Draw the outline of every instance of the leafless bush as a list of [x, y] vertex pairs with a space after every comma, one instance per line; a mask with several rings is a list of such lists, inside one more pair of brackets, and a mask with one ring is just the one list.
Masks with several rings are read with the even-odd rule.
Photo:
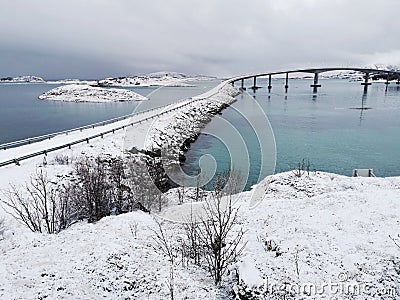
[[283, 253], [280, 247], [275, 241], [271, 240], [267, 240], [264, 242], [265, 248], [265, 250], [268, 251], [275, 252], [275, 256], [278, 257], [282, 255]]
[[240, 192], [242, 187], [241, 184], [243, 180], [243, 176], [242, 176], [241, 172], [235, 169], [231, 169], [233, 170], [228, 170], [216, 175], [215, 179], [213, 180], [212, 187], [212, 191], [215, 197], [217, 197], [221, 194], [228, 195], [232, 195], [237, 193]]
[[4, 223], [4, 219], [2, 218], [0, 218], [0, 240], [3, 240], [4, 239], [3, 235], [4, 236], [5, 227]]
[[[128, 158], [127, 166], [126, 183], [131, 191], [131, 198], [126, 201], [129, 210], [131, 210], [139, 203], [144, 206], [147, 210], [152, 211], [156, 209], [160, 211], [165, 201], [161, 191], [156, 184], [153, 176], [157, 177], [156, 173], [157, 168], [153, 166], [157, 164], [154, 162], [147, 162], [142, 159], [138, 159], [134, 158]], [[149, 165], [153, 165], [150, 169]]]
[[106, 165], [100, 157], [96, 157], [95, 159], [83, 158], [75, 164], [75, 172], [78, 178], [78, 181], [75, 186], [75, 191], [81, 198], [81, 204], [84, 209], [85, 217], [90, 222], [94, 222], [99, 220], [103, 217], [110, 215], [111, 207], [110, 208], [111, 202], [111, 187], [107, 177]]
[[137, 237], [138, 229], [138, 223], [136, 222], [134, 222], [130, 224], [130, 228], [132, 236], [135, 238]]
[[397, 237], [393, 237], [389, 235], [389, 237], [398, 248], [400, 249], [400, 234], [398, 234]]
[[235, 232], [235, 226], [238, 222], [238, 209], [232, 206], [232, 196], [221, 197], [220, 193], [217, 197], [207, 200], [204, 209], [206, 214], [201, 219], [201, 226], [199, 232], [199, 239], [204, 248], [204, 254], [208, 270], [213, 277], [216, 285], [220, 285], [223, 276], [226, 272], [229, 265], [237, 260], [241, 254], [245, 245], [239, 245], [242, 243], [244, 232], [241, 228]]
[[157, 226], [157, 230], [152, 230], [153, 234], [153, 239], [156, 243], [155, 250], [164, 254], [168, 259], [170, 266], [169, 278], [167, 282], [168, 287], [170, 295], [170, 299], [173, 300], [174, 298], [174, 277], [175, 259], [177, 256], [176, 250], [174, 248], [172, 240], [172, 237], [168, 236], [165, 230], [160, 222], [155, 219]]
[[80, 197], [81, 207], [84, 208], [83, 213], [89, 222], [99, 221], [102, 217], [112, 214], [110, 213], [119, 214], [130, 210], [129, 209], [126, 202], [129, 201], [131, 189], [125, 184], [126, 176], [124, 161], [120, 157], [103, 157], [99, 156], [94, 158], [83, 158], [77, 161], [75, 165], [75, 173], [78, 180], [74, 184], [75, 193]]
[[201, 257], [203, 256], [202, 245], [200, 239], [200, 222], [195, 217], [192, 210], [190, 216], [183, 224], [183, 230], [185, 234], [186, 240], [182, 242], [182, 262], [184, 257], [192, 259], [194, 264], [200, 266], [201, 264]]
[[31, 181], [23, 188], [19, 188], [15, 186], [11, 186], [9, 190], [4, 193], [6, 200], [2, 200], [6, 207], [6, 211], [12, 215], [17, 220], [28, 227], [32, 232], [39, 232], [56, 233], [72, 224], [67, 221], [68, 217], [68, 203], [58, 202], [58, 191], [56, 185], [50, 182], [46, 174], [41, 170], [37, 170], [35, 174], [31, 177]]
[[67, 165], [71, 162], [68, 155], [63, 155], [59, 154], [61, 155], [56, 155], [54, 159], [55, 162], [60, 165]]
[[309, 175], [310, 171], [310, 163], [308, 159], [302, 159], [302, 160], [298, 162], [297, 167], [294, 171], [292, 171], [295, 176], [298, 177], [302, 177], [307, 171], [307, 175]]

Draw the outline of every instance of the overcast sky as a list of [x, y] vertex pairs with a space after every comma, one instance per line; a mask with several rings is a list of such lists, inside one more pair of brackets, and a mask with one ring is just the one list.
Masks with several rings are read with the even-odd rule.
[[37, 75], [48, 79], [69, 78], [102, 78], [110, 76], [121, 76], [160, 71], [176, 71], [191, 74], [202, 74], [222, 76], [230, 76], [255, 72], [275, 71], [298, 67], [335, 66], [362, 66], [375, 63], [400, 64], [400, 39], [398, 35], [400, 12], [400, 0], [252, 0], [248, 1], [218, 0], [26, 0], [0, 0], [0, 77], [28, 74]]

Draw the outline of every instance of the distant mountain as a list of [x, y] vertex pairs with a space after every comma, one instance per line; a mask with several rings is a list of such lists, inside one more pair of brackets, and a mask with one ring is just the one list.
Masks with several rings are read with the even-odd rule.
[[9, 77], [0, 78], [0, 83], [42, 83], [46, 82], [41, 77], [33, 76], [28, 75], [28, 76]]
[[73, 79], [51, 80], [45, 81], [43, 78], [35, 76], [28, 76], [8, 77], [0, 78], [0, 83], [37, 83], [60, 84], [85, 84], [95, 86], [172, 86], [191, 86], [191, 84], [186, 82], [193, 80], [206, 80], [215, 79], [216, 77], [205, 76], [201, 75], [189, 76], [183, 73], [164, 71], [156, 72], [145, 75], [139, 75], [107, 78], [100, 80], [87, 80]]
[[[322, 78], [343, 79], [347, 79], [351, 81], [360, 81], [364, 80], [364, 74], [361, 73], [356, 71], [337, 71], [333, 72], [323, 73], [321, 75]], [[366, 65], [359, 68], [370, 69], [382, 70], [389, 71], [395, 71], [400, 72], [400, 66], [395, 65], [373, 64], [369, 64], [371, 65]], [[370, 74], [372, 80], [385, 79], [386, 79], [386, 75], [372, 74]], [[389, 79], [392, 80], [397, 79], [397, 76], [393, 76]]]

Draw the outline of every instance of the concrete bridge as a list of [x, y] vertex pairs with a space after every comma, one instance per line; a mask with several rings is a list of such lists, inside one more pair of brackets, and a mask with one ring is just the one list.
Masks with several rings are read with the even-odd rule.
[[254, 90], [254, 91], [261, 87], [256, 85], [257, 78], [268, 77], [268, 90], [271, 91], [272, 87], [272, 76], [279, 75], [285, 75], [285, 90], [287, 93], [289, 86], [289, 74], [298, 73], [305, 73], [314, 74], [314, 78], [313, 83], [309, 86], [312, 87], [314, 92], [316, 92], [318, 88], [322, 86], [319, 83], [319, 74], [326, 72], [337, 71], [355, 71], [364, 74], [364, 82], [360, 83], [366, 88], [371, 84], [370, 79], [374, 76], [378, 76], [386, 79], [385, 85], [389, 85], [391, 80], [397, 80], [396, 84], [400, 84], [400, 71], [392, 71], [375, 69], [361, 68], [352, 68], [334, 67], [329, 68], [321, 68], [303, 69], [299, 69], [287, 71], [264, 73], [255, 74], [251, 75], [246, 75], [233, 78], [227, 81], [234, 85], [236, 82], [240, 82], [240, 88], [243, 90], [247, 89], [244, 85], [244, 80], [253, 78], [253, 84], [250, 88]]

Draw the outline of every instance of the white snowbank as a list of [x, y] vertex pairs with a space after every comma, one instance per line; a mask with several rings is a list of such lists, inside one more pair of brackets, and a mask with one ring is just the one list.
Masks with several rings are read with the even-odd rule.
[[72, 84], [55, 88], [37, 97], [42, 100], [68, 101], [69, 102], [107, 102], [130, 101], [139, 101], [148, 100], [147, 98], [132, 91], [124, 89], [109, 89], [97, 87], [93, 87], [88, 85]]

